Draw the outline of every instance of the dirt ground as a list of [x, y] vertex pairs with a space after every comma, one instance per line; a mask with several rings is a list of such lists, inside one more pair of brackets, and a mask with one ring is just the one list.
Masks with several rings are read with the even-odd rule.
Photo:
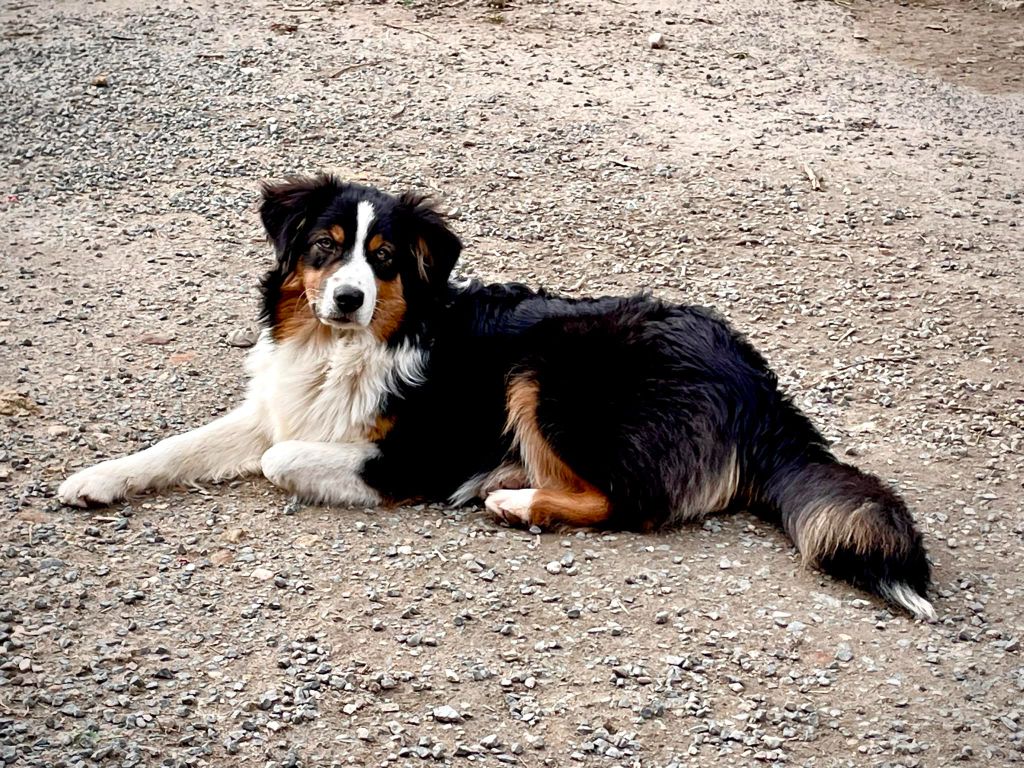
[[[1024, 545], [1024, 299], [1024, 14], [1019, 3], [784, 0], [343, 3], [77, 0], [45, 4], [8, 0], [0, 6], [0, 420], [0, 588], [0, 766], [299, 766], [444, 764], [646, 766], [1000, 766], [1024, 763], [1024, 608], [1020, 569]], [[843, 457], [894, 482], [917, 513], [935, 566], [938, 624], [920, 624], [802, 566], [782, 534], [744, 513], [667, 534], [532, 534], [496, 526], [480, 509], [349, 510], [297, 507], [261, 479], [155, 495], [90, 513], [60, 508], [53, 492], [70, 470], [139, 448], [226, 411], [243, 392], [243, 347], [256, 315], [255, 284], [272, 259], [254, 215], [259, 180], [325, 168], [394, 190], [417, 188], [442, 200], [467, 244], [463, 275], [540, 284], [575, 295], [650, 290], [666, 298], [715, 306], [755, 341]]]

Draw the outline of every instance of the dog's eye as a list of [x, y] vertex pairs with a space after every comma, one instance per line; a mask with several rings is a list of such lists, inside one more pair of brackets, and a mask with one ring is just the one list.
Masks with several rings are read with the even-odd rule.
[[388, 265], [392, 259], [392, 255], [390, 250], [386, 248], [379, 248], [372, 254], [372, 258], [378, 263], [382, 265]]
[[327, 251], [333, 250], [335, 243], [333, 239], [327, 237], [323, 237], [314, 242], [316, 246], [321, 249]]

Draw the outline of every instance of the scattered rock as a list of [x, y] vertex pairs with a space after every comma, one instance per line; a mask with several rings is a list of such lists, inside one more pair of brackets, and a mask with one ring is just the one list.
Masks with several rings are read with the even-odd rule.
[[[210, 554], [210, 562], [218, 566], [230, 563], [235, 558], [235, 553], [230, 550], [222, 549]], [[255, 573], [253, 575], [255, 578]]]
[[254, 346], [258, 339], [259, 331], [253, 327], [246, 327], [233, 330], [227, 336], [225, 340], [231, 346], [241, 348], [248, 348]]
[[443, 705], [435, 708], [432, 712], [432, 716], [435, 721], [442, 723], [462, 723], [464, 719], [458, 710], [448, 705]]
[[16, 392], [8, 391], [2, 391], [0, 394], [0, 416], [22, 416], [36, 413], [40, 410], [38, 405], [31, 399]]
[[175, 336], [170, 334], [149, 333], [142, 336], [139, 340], [142, 344], [161, 346], [166, 345], [175, 340]]

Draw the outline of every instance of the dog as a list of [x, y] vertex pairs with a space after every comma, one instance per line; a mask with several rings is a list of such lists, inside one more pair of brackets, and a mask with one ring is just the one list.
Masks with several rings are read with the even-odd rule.
[[164, 440], [144, 451], [76, 472], [59, 487], [59, 501], [72, 506], [106, 505], [145, 490], [259, 474], [309, 504], [369, 506], [415, 500], [445, 500], [461, 506], [479, 498], [498, 519], [514, 525], [603, 527], [648, 531], [735, 509], [748, 509], [781, 525], [807, 563], [904, 608], [917, 618], [936, 620], [926, 595], [932, 577], [921, 535], [901, 498], [878, 478], [837, 460], [810, 420], [779, 390], [776, 378], [760, 354], [711, 310], [639, 296], [583, 299], [556, 296], [515, 283], [489, 285], [449, 280], [463, 246], [442, 215], [422, 196], [391, 194], [325, 174], [263, 185], [260, 215], [277, 260], [262, 282], [262, 332], [247, 361], [249, 388], [241, 406], [206, 426]]

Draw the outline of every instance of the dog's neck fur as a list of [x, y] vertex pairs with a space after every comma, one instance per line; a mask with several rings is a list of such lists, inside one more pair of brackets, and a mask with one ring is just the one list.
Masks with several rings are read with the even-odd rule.
[[264, 331], [248, 359], [247, 366], [251, 378], [248, 398], [266, 414], [274, 442], [297, 440], [324, 442], [361, 442], [372, 434], [386, 399], [404, 386], [414, 385], [422, 381], [426, 358], [425, 352], [407, 343], [390, 346], [379, 341], [369, 332], [357, 331], [335, 332], [323, 337], [274, 341], [268, 331]]

